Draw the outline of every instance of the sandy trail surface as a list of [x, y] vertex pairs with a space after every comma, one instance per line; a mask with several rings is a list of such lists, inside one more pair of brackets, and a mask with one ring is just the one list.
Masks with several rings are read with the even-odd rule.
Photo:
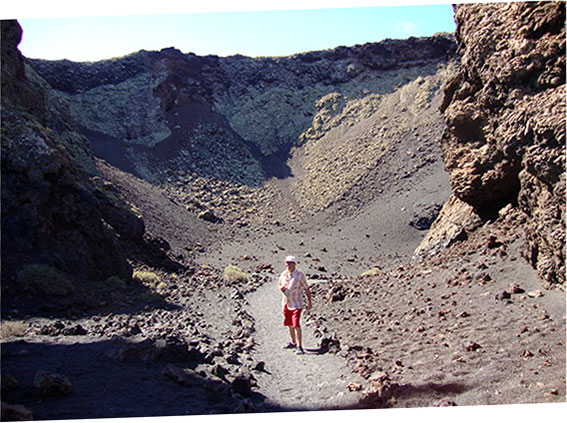
[[315, 337], [313, 330], [305, 321], [306, 309], [301, 320], [304, 355], [296, 355], [295, 351], [281, 348], [290, 340], [288, 329], [283, 326], [283, 316], [281, 310], [281, 293], [277, 290], [275, 277], [274, 282], [265, 284], [249, 296], [250, 312], [255, 319], [256, 359], [265, 363], [265, 372], [255, 374], [259, 388], [267, 402], [278, 408], [289, 410], [321, 410], [353, 408], [361, 393], [348, 391], [347, 384], [358, 381], [358, 376], [354, 375], [346, 366], [346, 361], [336, 355], [320, 351], [319, 339]]

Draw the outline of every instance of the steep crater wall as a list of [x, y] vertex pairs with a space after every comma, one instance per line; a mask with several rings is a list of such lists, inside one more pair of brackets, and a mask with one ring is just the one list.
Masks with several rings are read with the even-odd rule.
[[184, 54], [172, 48], [156, 52], [140, 52], [123, 58], [93, 63], [52, 62], [40, 60], [30, 60], [33, 68], [70, 102], [71, 111], [91, 141], [95, 153], [115, 164], [154, 183], [163, 183], [178, 171], [187, 171], [202, 176], [256, 187], [270, 176], [284, 177], [291, 175], [286, 163], [290, 149], [306, 140], [300, 136], [314, 125], [320, 99], [331, 93], [338, 93], [348, 100], [362, 99], [371, 95], [386, 95], [421, 76], [436, 75], [438, 64], [446, 64], [454, 54], [455, 44], [451, 35], [441, 34], [432, 37], [395, 40], [277, 58], [251, 58], [240, 56], [221, 58], [214, 56], [200, 57], [193, 54]]

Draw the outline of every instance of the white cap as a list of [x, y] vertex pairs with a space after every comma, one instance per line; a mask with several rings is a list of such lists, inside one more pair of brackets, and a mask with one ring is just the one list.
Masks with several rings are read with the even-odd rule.
[[297, 261], [295, 257], [293, 256], [288, 256], [285, 258], [285, 262], [290, 262], [297, 263]]

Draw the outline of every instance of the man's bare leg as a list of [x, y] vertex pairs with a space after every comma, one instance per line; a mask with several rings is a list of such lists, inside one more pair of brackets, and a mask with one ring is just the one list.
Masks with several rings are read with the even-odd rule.
[[[291, 337], [292, 343], [297, 345], [296, 339], [296, 335], [293, 327], [292, 326], [288, 326], [290, 335]], [[300, 340], [299, 342], [301, 342]]]
[[298, 347], [302, 347], [302, 335], [301, 326], [300, 328], [299, 326], [294, 328], [295, 332], [295, 333], [294, 337], [292, 334], [292, 338], [293, 338], [297, 339], [297, 343]]

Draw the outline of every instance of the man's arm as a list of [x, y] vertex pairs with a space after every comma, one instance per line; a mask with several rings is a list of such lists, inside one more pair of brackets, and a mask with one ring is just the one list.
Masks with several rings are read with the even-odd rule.
[[284, 292], [286, 288], [284, 280], [284, 279], [281, 274], [278, 280], [278, 286], [281, 291]]

